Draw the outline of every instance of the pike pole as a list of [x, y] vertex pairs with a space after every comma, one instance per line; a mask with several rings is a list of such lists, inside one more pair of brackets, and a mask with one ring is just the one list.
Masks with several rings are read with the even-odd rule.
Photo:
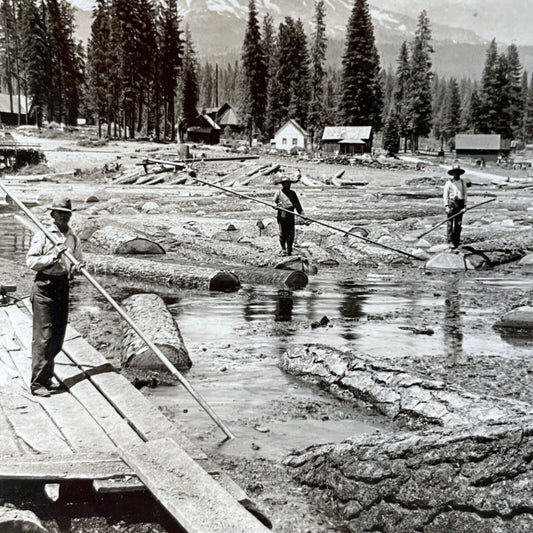
[[[421, 261], [425, 260], [407, 252], [371, 240], [363, 236], [342, 229], [332, 225], [280, 207], [275, 206], [263, 200], [246, 195], [207, 181], [203, 180], [199, 178], [190, 176], [190, 179], [198, 182], [234, 195], [244, 199], [259, 203], [278, 211], [284, 211], [291, 214], [296, 215], [302, 219], [359, 239], [371, 244], [406, 256]], [[142, 162], [173, 166], [177, 166], [183, 164], [180, 162], [176, 162], [147, 158]]]
[[481, 206], [492, 202], [496, 200], [496, 198], [492, 198], [492, 199], [479, 203], [467, 208], [465, 208], [444, 220], [423, 233], [422, 233], [416, 237], [419, 239], [441, 226], [459, 215], [476, 208]]
[[[119, 314], [128, 324], [148, 347], [177, 379], [225, 434], [230, 439], [234, 439], [234, 436], [224, 423], [216, 414], [199, 393], [196, 392], [186, 379], [175, 367], [154, 343], [147, 337], [127, 314], [111, 296], [73, 255], [67, 248], [63, 253], [73, 265], [80, 267], [80, 272], [108, 301]], [[57, 240], [29, 210], [24, 204], [20, 201], [0, 182], [0, 187], [43, 233], [55, 246], [61, 244]]]

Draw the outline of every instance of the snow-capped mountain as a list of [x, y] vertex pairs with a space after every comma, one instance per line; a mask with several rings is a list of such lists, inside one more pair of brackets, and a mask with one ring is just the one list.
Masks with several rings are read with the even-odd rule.
[[[460, 77], [464, 75], [479, 76], [483, 65], [488, 41], [469, 29], [436, 23], [432, 18], [431, 6], [438, 0], [379, 0], [380, 6], [370, 4], [377, 46], [381, 56], [383, 67], [394, 67], [400, 44], [404, 41], [411, 41], [417, 26], [417, 13], [423, 9], [427, 9], [433, 37], [433, 44], [436, 51], [434, 63], [439, 73]], [[231, 61], [239, 57], [248, 13], [248, 0], [179, 0], [178, 7], [184, 22], [190, 26], [194, 44], [200, 59]], [[329, 43], [328, 47], [329, 61], [334, 63], [341, 56], [348, 18], [353, 7], [353, 0], [326, 0], [326, 29]], [[273, 17], [276, 25], [287, 16], [302, 19], [309, 35], [312, 29], [312, 19], [314, 12], [314, 0], [255, 0], [260, 22], [268, 12]], [[87, 9], [92, 9], [92, 0], [71, 0], [79, 9], [77, 18], [79, 38], [86, 41], [90, 33], [91, 16]], [[521, 59], [525, 67], [533, 63], [533, 52], [529, 48], [529, 56]], [[383, 5], [397, 7], [402, 13], [384, 9]], [[437, 1], [441, 4], [454, 4], [457, 0]], [[409, 9], [401, 3], [409, 1]], [[502, 0], [483, 0], [488, 3]]]

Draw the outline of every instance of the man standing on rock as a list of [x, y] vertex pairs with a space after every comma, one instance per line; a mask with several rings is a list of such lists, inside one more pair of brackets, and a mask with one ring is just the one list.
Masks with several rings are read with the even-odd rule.
[[451, 247], [456, 248], [459, 246], [462, 227], [462, 223], [463, 211], [466, 207], [467, 193], [467, 187], [466, 182], [460, 177], [466, 171], [460, 167], [459, 164], [455, 164], [447, 173], [452, 176], [445, 184], [443, 197], [447, 218], [457, 215], [447, 222], [447, 242]]
[[[279, 227], [279, 237], [282, 250], [281, 255], [292, 255], [292, 251], [295, 233], [295, 215], [282, 210], [278, 210], [277, 215], [277, 220]], [[292, 212], [295, 210], [300, 214], [304, 213], [297, 195], [291, 188], [291, 179], [284, 176], [281, 180], [282, 189], [276, 192], [274, 198], [275, 206]]]
[[79, 238], [73, 233], [68, 224], [72, 214], [72, 206], [70, 198], [55, 200], [50, 208], [50, 214], [55, 223], [47, 229], [62, 244], [53, 245], [42, 231], [37, 232], [33, 237], [26, 259], [27, 266], [37, 272], [31, 294], [33, 314], [32, 371], [30, 388], [33, 395], [46, 397], [50, 395], [50, 391], [55, 390], [59, 387], [52, 383], [55, 356], [61, 351], [68, 320], [69, 282], [73, 275], [81, 270], [82, 264], [74, 265], [64, 256], [63, 252], [68, 249], [79, 262], [82, 258]]

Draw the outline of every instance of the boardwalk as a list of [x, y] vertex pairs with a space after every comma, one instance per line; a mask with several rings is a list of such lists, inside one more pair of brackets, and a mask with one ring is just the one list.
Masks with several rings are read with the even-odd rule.
[[258, 533], [268, 531], [244, 506], [250, 503], [244, 491], [225, 475], [155, 407], [134, 387], [114, 369], [110, 363], [72, 328], [68, 328], [63, 351], [56, 359], [56, 376], [66, 389], [48, 398], [36, 398], [29, 393], [31, 326], [31, 317], [27, 309], [13, 306], [0, 308], [0, 480], [35, 480], [47, 483], [89, 479], [97, 492], [149, 490], [186, 532]]

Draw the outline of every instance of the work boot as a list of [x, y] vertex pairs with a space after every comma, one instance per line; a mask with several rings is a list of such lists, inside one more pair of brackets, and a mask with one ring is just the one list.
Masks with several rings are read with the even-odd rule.
[[50, 397], [51, 395], [50, 391], [42, 385], [38, 385], [40, 386], [32, 387], [31, 391], [32, 395], [40, 397]]
[[52, 392], [57, 391], [60, 389], [61, 389], [61, 385], [53, 382], [52, 380], [49, 380], [44, 386], [47, 390]]

